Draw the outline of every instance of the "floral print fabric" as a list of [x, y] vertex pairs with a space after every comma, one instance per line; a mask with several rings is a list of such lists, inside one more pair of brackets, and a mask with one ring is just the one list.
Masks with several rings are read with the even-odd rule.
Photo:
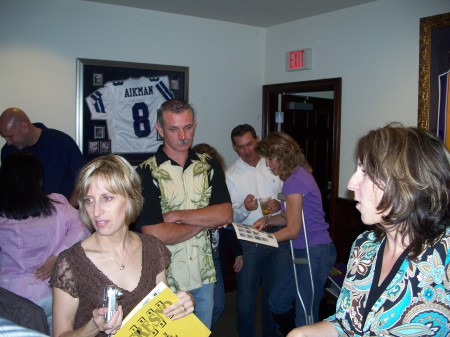
[[[185, 169], [177, 165], [173, 165], [169, 159], [158, 166], [155, 155], [143, 163], [141, 167], [147, 167], [151, 170], [154, 184], [160, 189], [162, 213], [176, 210], [197, 209], [208, 206], [210, 201], [212, 188], [209, 184], [208, 175], [213, 175], [214, 171], [207, 162], [208, 154], [197, 154], [199, 160], [195, 160]], [[198, 288], [202, 285], [216, 282], [216, 275], [212, 256], [211, 245], [208, 231], [205, 229], [195, 236], [183, 242], [173, 245], [166, 245], [171, 252], [171, 262], [166, 272], [169, 285], [173, 291], [184, 290], [190, 290]]]
[[382, 242], [376, 242], [374, 232], [365, 232], [358, 237], [353, 245], [343, 286], [336, 307], [336, 314], [327, 319], [336, 327], [340, 336], [395, 336], [399, 337], [422, 336], [450, 336], [450, 228], [447, 228], [445, 233], [439, 241], [432, 247], [426, 246], [415, 262], [406, 258], [401, 262], [400, 266], [385, 289], [381, 289], [380, 296], [376, 298], [372, 308], [365, 308], [372, 286], [372, 282], [377, 269], [382, 267], [377, 265], [377, 258]]

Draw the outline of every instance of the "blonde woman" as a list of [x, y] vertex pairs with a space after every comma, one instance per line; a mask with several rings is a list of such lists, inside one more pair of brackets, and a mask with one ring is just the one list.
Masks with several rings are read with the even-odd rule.
[[[143, 201], [139, 176], [125, 159], [116, 155], [95, 158], [80, 171], [76, 184], [81, 218], [85, 225], [94, 230], [92, 235], [60, 254], [51, 278], [53, 289], [53, 323], [55, 336], [105, 336], [116, 333], [120, 326], [124, 317], [161, 281], [167, 283], [165, 271], [169, 263], [170, 253], [161, 241], [150, 235], [142, 235], [129, 231], [129, 224], [135, 221], [141, 210]], [[123, 293], [118, 309], [109, 321], [105, 323], [104, 318], [107, 308], [102, 308], [102, 287], [113, 285], [121, 289]], [[177, 294], [180, 300], [164, 311], [167, 316], [176, 315], [177, 319], [193, 312], [193, 300], [189, 293], [181, 291]]]

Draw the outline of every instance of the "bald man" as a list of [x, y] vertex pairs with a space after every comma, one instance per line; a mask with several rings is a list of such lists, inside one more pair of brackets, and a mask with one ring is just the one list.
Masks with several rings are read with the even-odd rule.
[[60, 131], [47, 128], [43, 123], [32, 123], [24, 111], [18, 108], [13, 107], [5, 110], [0, 117], [0, 135], [7, 141], [1, 151], [1, 157], [2, 161], [9, 153], [20, 151], [30, 152], [36, 155], [40, 160], [44, 169], [44, 190], [47, 194], [54, 193], [58, 193], [64, 195], [74, 207], [76, 204], [76, 197], [73, 192], [74, 185], [76, 177], [80, 169], [86, 162], [74, 140], [66, 134]]

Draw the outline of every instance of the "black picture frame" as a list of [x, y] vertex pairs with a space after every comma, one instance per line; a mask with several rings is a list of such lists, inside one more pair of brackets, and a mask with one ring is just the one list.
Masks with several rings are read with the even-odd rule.
[[[92, 119], [91, 114], [86, 98], [110, 82], [117, 83], [132, 78], [147, 77], [153, 79], [159, 78], [167, 76], [169, 86], [174, 98], [182, 99], [188, 102], [189, 67], [139, 63], [77, 58], [77, 107], [76, 105], [77, 116], [76, 120], [77, 126], [76, 136], [77, 142], [86, 160], [89, 161], [98, 156], [108, 154], [108, 151], [121, 155], [133, 165], [137, 165], [152, 155], [154, 152], [115, 152], [112, 145], [108, 129], [108, 124], [106, 120]], [[163, 140], [157, 139], [158, 144]], [[150, 125], [150, 127], [154, 129], [155, 125]]]

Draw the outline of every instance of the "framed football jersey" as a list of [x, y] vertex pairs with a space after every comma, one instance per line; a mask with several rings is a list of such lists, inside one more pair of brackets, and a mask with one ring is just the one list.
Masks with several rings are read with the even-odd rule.
[[188, 81], [189, 71], [188, 67], [83, 59], [77, 59], [77, 142], [84, 156], [88, 161], [98, 156], [112, 153], [121, 155], [132, 164], [138, 164], [155, 152], [162, 143], [156, 128], [157, 111], [161, 104], [170, 99], [176, 98], [188, 101]]

